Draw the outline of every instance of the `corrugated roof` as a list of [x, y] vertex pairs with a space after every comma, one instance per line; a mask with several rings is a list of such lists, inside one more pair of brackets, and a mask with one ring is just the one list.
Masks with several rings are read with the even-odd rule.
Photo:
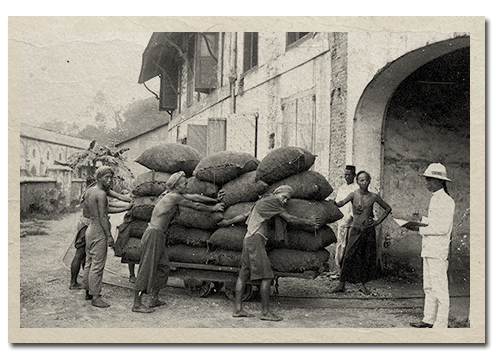
[[68, 146], [81, 149], [87, 149], [89, 146], [91, 141], [65, 135], [60, 134], [40, 128], [31, 126], [27, 124], [21, 123], [20, 126], [20, 133], [21, 137], [29, 138], [61, 145]]

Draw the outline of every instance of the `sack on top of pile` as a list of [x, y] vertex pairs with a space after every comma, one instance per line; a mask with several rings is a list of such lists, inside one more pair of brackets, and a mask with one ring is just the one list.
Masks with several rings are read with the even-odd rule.
[[228, 151], [222, 151], [207, 156], [200, 160], [193, 173], [197, 178], [203, 181], [211, 182], [218, 185], [222, 185], [248, 172], [256, 170], [260, 160], [250, 154], [242, 152]]
[[284, 147], [273, 150], [262, 159], [256, 170], [256, 178], [265, 182], [269, 185], [271, 185], [288, 177], [308, 170], [314, 164], [316, 156], [305, 149], [298, 147], [290, 146], [288, 147]]
[[278, 187], [282, 185], [287, 185], [291, 186], [293, 190], [292, 197], [297, 199], [322, 200], [326, 199], [333, 191], [332, 187], [323, 175], [314, 171], [309, 170], [288, 177], [271, 185], [267, 188], [267, 192], [271, 193]]
[[202, 157], [201, 153], [192, 147], [177, 143], [167, 143], [152, 147], [144, 151], [135, 161], [136, 162], [149, 169], [155, 171], [170, 173], [172, 174], [179, 171], [184, 171], [187, 177], [190, 177]]
[[200, 180], [194, 176], [188, 178], [188, 181], [186, 194], [197, 194], [212, 198], [216, 198], [219, 190], [218, 186], [210, 182]]
[[250, 202], [258, 200], [260, 195], [261, 195], [265, 192], [268, 185], [265, 182], [255, 179], [256, 171], [252, 171], [244, 174], [224, 184], [221, 189], [225, 191], [225, 195], [223, 196], [221, 201], [224, 203], [225, 207], [228, 207], [240, 203]]
[[[294, 216], [303, 218], [312, 219], [319, 218], [320, 227], [329, 224], [341, 219], [343, 217], [343, 213], [339, 209], [334, 203], [333, 200], [321, 200], [321, 201], [297, 199], [290, 199], [285, 206], [286, 211]], [[291, 224], [288, 224], [288, 228], [293, 229], [299, 228], [310, 232], [314, 232], [314, 228], [309, 226], [295, 226]]]

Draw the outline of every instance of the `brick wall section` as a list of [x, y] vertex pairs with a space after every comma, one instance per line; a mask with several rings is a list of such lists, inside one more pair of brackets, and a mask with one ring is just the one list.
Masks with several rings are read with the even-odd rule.
[[347, 33], [330, 33], [329, 38], [331, 53], [331, 65], [332, 69], [331, 74], [330, 109], [331, 124], [330, 129], [330, 155], [328, 180], [331, 184], [335, 194], [338, 187], [343, 183], [343, 169], [345, 165], [346, 153], [346, 141], [347, 79], [347, 62], [348, 38]]

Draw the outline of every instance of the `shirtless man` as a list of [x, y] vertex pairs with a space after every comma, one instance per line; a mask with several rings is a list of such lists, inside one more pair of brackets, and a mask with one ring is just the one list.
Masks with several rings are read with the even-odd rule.
[[[365, 284], [375, 276], [377, 263], [376, 254], [376, 237], [375, 226], [383, 222], [393, 209], [377, 194], [373, 193], [368, 190], [371, 181], [371, 177], [366, 171], [362, 171], [357, 174], [356, 179], [359, 189], [352, 192], [343, 200], [334, 203], [340, 208], [349, 202], [352, 202], [353, 221], [348, 240], [341, 263], [340, 284], [330, 292], [335, 293], [345, 291], [345, 282], [361, 283], [360, 291], [367, 296], [372, 294]], [[376, 221], [374, 218], [373, 207], [376, 202], [385, 210]]]
[[265, 247], [267, 241], [270, 235], [270, 222], [273, 217], [280, 217], [289, 223], [300, 225], [305, 225], [319, 227], [318, 219], [313, 220], [297, 217], [290, 214], [284, 208], [287, 202], [291, 197], [293, 191], [291, 187], [286, 184], [277, 188], [272, 194], [262, 198], [256, 202], [250, 213], [241, 214], [231, 219], [221, 221], [218, 225], [222, 227], [226, 226], [246, 220], [247, 225], [247, 232], [244, 239], [239, 274], [236, 285], [234, 307], [232, 317], [253, 317], [253, 315], [242, 309], [242, 297], [244, 288], [248, 280], [260, 280], [260, 289], [262, 310], [261, 311], [260, 319], [270, 321], [281, 321], [283, 318], [274, 314], [269, 310], [270, 288], [274, 275]]
[[100, 166], [96, 172], [96, 185], [88, 189], [85, 193], [85, 198], [83, 204], [83, 215], [91, 219], [85, 234], [86, 244], [86, 259], [84, 271], [83, 283], [86, 290], [86, 300], [92, 299], [92, 305], [96, 307], [103, 308], [109, 307], [109, 304], [102, 299], [100, 294], [102, 286], [102, 281], [105, 263], [107, 256], [107, 246], [114, 246], [114, 240], [111, 233], [111, 225], [109, 221], [108, 210], [108, 194], [111, 187], [114, 174], [113, 170], [107, 166]]
[[[160, 300], [158, 296], [159, 290], [167, 286], [168, 277], [170, 271], [168, 255], [166, 251], [166, 234], [171, 222], [178, 211], [179, 206], [188, 207], [199, 211], [218, 212], [222, 212], [224, 208], [222, 203], [217, 203], [218, 200], [207, 197], [201, 195], [185, 194], [187, 189], [187, 180], [184, 172], [180, 171], [172, 175], [167, 182], [167, 190], [160, 199], [154, 209], [148, 227], [144, 233], [141, 240], [141, 258], [139, 266], [135, 285], [134, 300], [132, 308], [132, 312], [149, 313], [154, 311], [154, 307], [165, 305], [164, 301]], [[145, 293], [151, 295], [151, 302], [149, 308], [142, 303], [142, 294]], [[200, 202], [217, 204], [211, 206], [206, 205]], [[220, 193], [218, 199], [222, 198]]]
[[[85, 234], [87, 229], [90, 224], [90, 219], [89, 206], [84, 204], [82, 215], [78, 223], [77, 230], [74, 240], [74, 244], [76, 251], [70, 267], [70, 271], [71, 275], [70, 280], [70, 285], [69, 289], [75, 290], [76, 289], [83, 289], [82, 285], [77, 282], [77, 278], [81, 267], [84, 270], [86, 255], [86, 245]], [[121, 202], [114, 204], [109, 201], [108, 208], [108, 213], [118, 213], [126, 211], [130, 209], [132, 200], [129, 196], [120, 194], [114, 191], [109, 188], [107, 192], [108, 196], [115, 199], [121, 200]], [[83, 193], [80, 199], [80, 203], [84, 203], [87, 190], [96, 185], [96, 183], [91, 183]]]

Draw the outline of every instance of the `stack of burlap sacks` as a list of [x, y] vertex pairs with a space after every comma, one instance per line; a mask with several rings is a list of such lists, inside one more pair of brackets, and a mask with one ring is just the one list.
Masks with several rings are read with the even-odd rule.
[[[343, 215], [332, 202], [324, 200], [333, 190], [322, 174], [309, 170], [314, 163], [316, 157], [306, 150], [298, 147], [285, 147], [272, 151], [260, 161], [250, 154], [230, 151], [219, 152], [199, 159], [195, 166], [190, 170], [183, 169], [189, 178], [189, 193], [195, 193], [215, 198], [219, 190], [225, 190], [222, 200], [226, 210], [222, 213], [203, 212], [181, 207], [167, 234], [169, 260], [177, 262], [238, 267], [246, 228], [245, 222], [227, 227], [217, 227], [219, 222], [250, 211], [255, 202], [266, 193], [271, 193], [280, 185], [290, 185], [294, 192], [286, 207], [290, 214], [304, 218], [319, 219], [321, 226], [318, 230], [302, 226], [287, 225], [286, 238], [277, 240], [273, 237], [267, 243], [268, 253], [273, 269], [279, 272], [297, 273], [310, 272], [319, 273], [328, 269], [329, 254], [325, 247], [336, 242], [335, 234], [328, 225], [340, 219]], [[152, 170], [138, 178], [133, 193], [137, 198], [134, 206], [126, 215], [123, 224], [119, 226], [118, 244], [122, 245], [121, 254], [115, 249], [115, 255], [122, 257], [122, 262], [140, 262], [140, 237], [147, 226], [147, 216], [151, 214], [155, 201], [164, 189], [159, 185], [170, 174], [180, 170], [178, 162], [176, 168], [160, 166], [158, 160], [151, 162], [152, 154], [163, 155], [162, 163], [173, 164], [173, 154], [168, 152], [170, 148], [189, 147], [176, 144], [166, 144], [144, 152], [136, 161]], [[144, 195], [137, 190], [155, 189], [155, 195]]]

